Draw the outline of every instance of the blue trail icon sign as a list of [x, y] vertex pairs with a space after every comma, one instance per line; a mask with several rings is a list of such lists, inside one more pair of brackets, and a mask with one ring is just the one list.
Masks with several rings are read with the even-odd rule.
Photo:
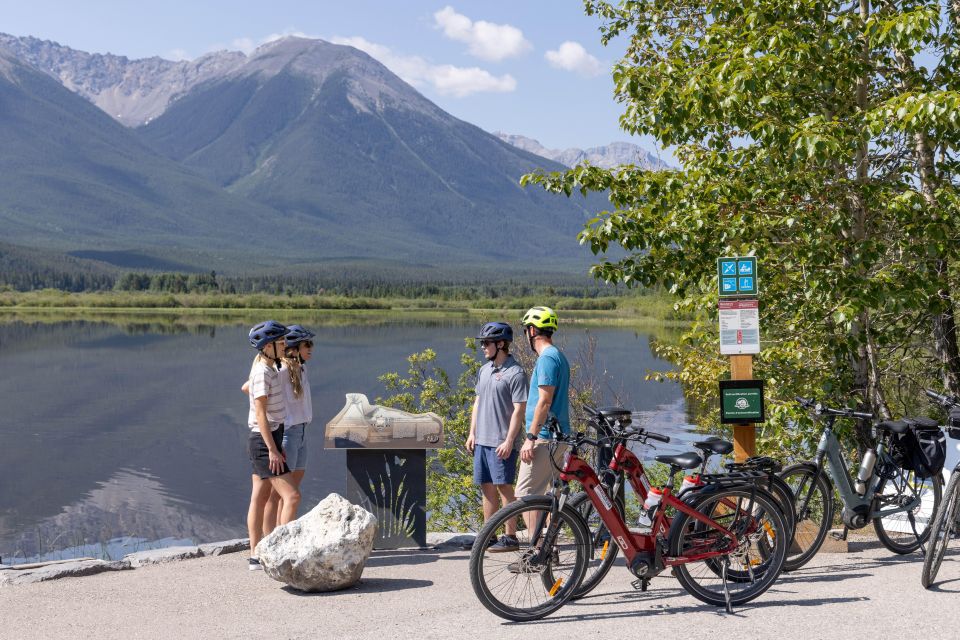
[[719, 297], [733, 297], [754, 296], [758, 295], [757, 272], [757, 259], [751, 256], [745, 257], [721, 257], [717, 259], [719, 293]]

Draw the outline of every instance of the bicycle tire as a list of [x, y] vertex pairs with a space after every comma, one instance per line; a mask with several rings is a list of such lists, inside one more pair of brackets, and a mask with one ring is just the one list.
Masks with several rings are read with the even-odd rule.
[[[895, 522], [902, 528], [906, 528], [905, 522], [909, 522], [904, 512], [885, 518], [877, 517], [873, 519], [874, 528], [881, 543], [892, 552], [903, 555], [917, 550], [928, 538], [930, 534], [930, 526], [941, 501], [942, 493], [942, 477], [938, 473], [932, 477], [924, 480], [924, 485], [928, 482], [932, 484], [933, 499], [923, 532], [916, 536], [913, 531], [899, 532], [892, 528]], [[874, 512], [878, 502], [885, 496], [895, 499], [902, 499], [905, 490], [910, 486], [916, 484], [915, 472], [899, 469], [897, 475], [893, 478], [885, 480], [878, 487], [873, 506]], [[896, 486], [896, 491], [890, 495], [881, 493], [888, 483], [899, 479], [903, 482]], [[926, 509], [921, 498], [921, 503], [917, 506], [917, 511]], [[910, 542], [903, 542], [895, 533], [902, 533], [902, 539]]]
[[[748, 530], [749, 521], [741, 519], [745, 513], [762, 513], [775, 534], [771, 537], [767, 528], [755, 528], [753, 534], [741, 537], [743, 545], [725, 557], [744, 567], [758, 566], [750, 582], [734, 582], [730, 590], [730, 605], [739, 605], [751, 601], [769, 589], [781, 572], [789, 542], [785, 522], [776, 498], [766, 491], [745, 487], [734, 487], [703, 493], [695, 498], [696, 509], [703, 514], [715, 513], [715, 507], [720, 500], [735, 502], [736, 508], [731, 510], [732, 519], [728, 522], [714, 519], [731, 531]], [[674, 575], [689, 594], [705, 603], [717, 606], [726, 606], [722, 579], [709, 566], [710, 562], [696, 562], [675, 565]], [[679, 512], [672, 522], [669, 537], [669, 556], [680, 557], [691, 552], [691, 549], [707, 549], [721, 541], [722, 534], [683, 512]], [[764, 540], [771, 552], [760, 564], [753, 565], [750, 554], [753, 541]], [[714, 590], [697, 581], [701, 580], [713, 582]]]
[[[779, 475], [790, 488], [794, 496], [794, 513], [795, 517], [793, 534], [783, 570], [788, 572], [797, 570], [809, 562], [822, 546], [833, 519], [834, 511], [833, 488], [822, 469], [815, 479], [816, 466], [810, 463], [801, 463], [786, 467]], [[804, 513], [800, 513], [802, 503], [806, 498], [808, 487], [815, 482], [814, 491]]]
[[773, 475], [769, 481], [761, 484], [776, 497], [781, 505], [786, 524], [792, 538], [796, 525], [796, 514], [794, 509], [795, 499], [792, 489], [779, 475]]
[[[561, 530], [558, 537], [564, 542], [556, 546], [556, 556], [548, 549], [546, 564], [541, 567], [524, 564], [532, 553], [539, 550], [522, 544], [516, 552], [492, 553], [487, 550], [487, 543], [501, 533], [505, 523], [526, 513], [534, 513], [548, 517], [554, 503], [552, 496], [528, 496], [506, 506], [494, 514], [478, 533], [471, 551], [469, 570], [472, 586], [480, 602], [495, 615], [513, 621], [528, 621], [543, 618], [563, 606], [571, 597], [579, 585], [585, 571], [589, 549], [589, 533], [579, 513], [566, 504], [558, 514]], [[542, 586], [546, 594], [538, 597], [537, 592]], [[530, 535], [518, 533], [518, 538]], [[517, 602], [516, 598], [523, 598], [523, 602]], [[505, 601], [514, 598], [512, 602]]]
[[956, 468], [951, 476], [941, 502], [942, 508], [937, 512], [930, 530], [929, 543], [926, 550], [921, 578], [922, 585], [926, 588], [931, 588], [938, 573], [950, 541], [956, 529], [956, 523], [960, 507], [960, 474]]
[[[748, 484], [737, 487], [748, 492], [761, 493], [775, 505], [777, 514], [783, 519], [784, 529], [782, 534], [789, 540], [792, 534], [786, 514], [791, 508], [785, 510], [782, 505], [780, 496], [761, 486], [755, 486]], [[728, 568], [726, 576], [729, 581], [737, 583], [746, 583], [754, 579], [753, 571], [755, 567], [759, 570], [766, 570], [765, 563], [769, 555], [769, 546], [762, 549], [758, 548], [761, 558], [749, 568], [745, 568], [741, 570]], [[723, 576], [723, 562], [717, 558], [702, 561], [717, 576]], [[777, 536], [776, 530], [766, 523], [765, 514], [761, 509], [757, 515], [757, 527], [768, 526], [768, 535]], [[695, 506], [699, 504], [698, 496], [692, 495], [689, 503]], [[714, 508], [718, 506], [729, 507], [716, 500], [713, 504]], [[716, 520], [715, 512], [711, 510], [707, 515]]]
[[[585, 492], [580, 492], [571, 497], [567, 504], [578, 511], [586, 522], [590, 538], [590, 551], [584, 576], [578, 588], [570, 599], [575, 600], [585, 596], [595, 589], [609, 572], [619, 555], [619, 547], [612, 539], [603, 521], [599, 519], [595, 508]], [[615, 503], [622, 519], [623, 515], [619, 503]], [[596, 522], [591, 522], [591, 517], [596, 517]], [[596, 559], [599, 551], [600, 558]]]

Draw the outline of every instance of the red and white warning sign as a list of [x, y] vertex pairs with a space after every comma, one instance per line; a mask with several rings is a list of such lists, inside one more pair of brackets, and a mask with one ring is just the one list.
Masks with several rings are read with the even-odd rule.
[[751, 354], [760, 353], [758, 300], [720, 300], [718, 304], [719, 311], [720, 351], [722, 355]]

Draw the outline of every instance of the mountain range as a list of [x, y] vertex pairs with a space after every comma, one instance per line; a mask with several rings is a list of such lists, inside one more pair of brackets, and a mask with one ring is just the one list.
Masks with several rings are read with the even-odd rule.
[[522, 135], [505, 133], [497, 131], [492, 134], [514, 146], [534, 154], [554, 161], [569, 167], [573, 167], [581, 163], [588, 162], [596, 166], [607, 169], [617, 166], [631, 164], [650, 169], [667, 168], [671, 165], [657, 155], [639, 145], [625, 142], [615, 142], [605, 145], [585, 149], [569, 148], [563, 150], [546, 148], [539, 141]]
[[541, 270], [582, 271], [591, 256], [575, 240], [585, 220], [606, 203], [601, 196], [565, 198], [518, 186], [519, 177], [533, 169], [562, 170], [564, 165], [504, 141], [446, 113], [367, 54], [348, 46], [295, 37], [270, 42], [252, 53], [218, 52], [187, 62], [84, 53], [49, 41], [0, 34], [0, 215], [6, 242], [65, 252], [127, 267], [131, 263], [238, 271], [294, 264], [302, 266], [354, 261], [378, 269], [377, 262], [446, 268], [499, 270], [501, 263]]

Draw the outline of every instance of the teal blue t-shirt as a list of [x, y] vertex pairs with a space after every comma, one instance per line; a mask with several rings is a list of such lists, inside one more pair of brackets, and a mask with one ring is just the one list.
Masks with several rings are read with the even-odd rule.
[[[555, 390], [550, 410], [557, 418], [563, 433], [570, 433], [569, 418], [569, 400], [568, 395], [570, 371], [569, 363], [563, 354], [555, 346], [550, 345], [539, 355], [530, 379], [529, 392], [525, 417], [528, 431], [533, 421], [534, 413], [539, 397], [539, 386], [554, 386]], [[540, 438], [551, 438], [550, 432], [544, 426], [539, 433]]]

